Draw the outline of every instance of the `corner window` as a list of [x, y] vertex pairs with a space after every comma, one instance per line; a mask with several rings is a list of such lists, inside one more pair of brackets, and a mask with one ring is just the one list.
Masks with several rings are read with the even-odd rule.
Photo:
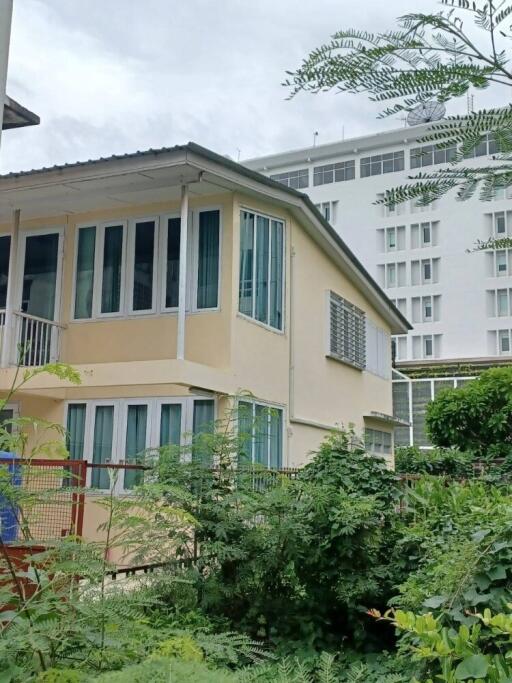
[[263, 215], [247, 211], [242, 211], [240, 225], [239, 299], [239, 312], [277, 330], [283, 330], [284, 257], [284, 223]]
[[282, 467], [283, 453], [283, 409], [255, 402], [243, 400], [238, 402], [238, 431], [240, 442], [240, 449], [239, 460], [240, 464], [258, 464], [271, 469], [278, 469]]
[[[78, 227], [75, 275], [74, 320], [82, 320], [106, 316], [110, 317], [172, 311], [177, 309], [179, 296], [180, 238], [180, 218], [176, 216], [162, 216], [115, 223]], [[189, 264], [187, 279], [187, 310], [199, 310], [216, 309], [219, 304], [220, 256], [221, 234], [220, 209], [202, 210], [192, 211], [189, 222]]]
[[366, 319], [364, 311], [333, 292], [329, 292], [330, 333], [329, 338], [329, 356], [362, 370], [366, 367]]

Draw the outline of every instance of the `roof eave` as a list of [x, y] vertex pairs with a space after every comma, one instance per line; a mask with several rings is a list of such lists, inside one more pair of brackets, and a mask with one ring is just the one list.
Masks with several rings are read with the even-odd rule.
[[40, 125], [40, 117], [11, 98], [6, 95], [5, 97], [3, 115], [2, 130], [6, 130], [36, 125]]

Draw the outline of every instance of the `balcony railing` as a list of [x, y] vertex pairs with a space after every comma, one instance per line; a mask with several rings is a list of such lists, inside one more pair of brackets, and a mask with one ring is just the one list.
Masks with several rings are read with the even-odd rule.
[[0, 357], [6, 358], [6, 365], [15, 365], [20, 364], [27, 367], [41, 366], [58, 360], [60, 352], [61, 334], [65, 326], [60, 323], [19, 311], [14, 311], [11, 334], [8, 328], [6, 310], [0, 310]]

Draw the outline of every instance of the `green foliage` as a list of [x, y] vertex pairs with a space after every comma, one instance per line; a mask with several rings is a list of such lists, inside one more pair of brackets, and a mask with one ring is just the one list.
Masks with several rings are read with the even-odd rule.
[[433, 443], [440, 447], [456, 447], [463, 451], [472, 452], [476, 458], [490, 460], [500, 457], [509, 457], [512, 453], [512, 367], [493, 368], [484, 372], [476, 379], [459, 388], [442, 390], [427, 407], [426, 422], [428, 432]]
[[52, 668], [38, 674], [35, 680], [35, 683], [80, 683], [84, 681], [84, 677], [83, 674], [75, 669], [58, 669]]
[[[493, 84], [510, 87], [512, 79], [507, 41], [511, 39], [510, 27], [500, 19], [501, 3], [496, 0], [479, 0], [477, 9], [469, 10], [475, 28], [466, 30], [462, 9], [447, 8], [433, 13], [411, 13], [397, 19], [397, 28], [376, 33], [352, 29], [336, 31], [329, 42], [312, 51], [295, 72], [289, 72], [285, 85], [293, 96], [303, 91], [315, 93], [332, 90], [353, 94], [367, 94], [372, 101], [386, 103], [380, 117], [386, 117], [410, 111], [416, 106], [429, 100], [435, 100], [442, 103], [465, 96], [471, 89], [482, 90]], [[439, 148], [455, 147], [457, 151], [451, 167], [419, 173], [411, 178], [416, 182], [388, 190], [383, 201], [390, 207], [413, 198], [425, 204], [456, 188], [460, 200], [470, 198], [480, 187], [480, 198], [489, 201], [494, 195], [495, 189], [512, 185], [512, 167], [510, 163], [512, 151], [512, 107], [507, 106], [459, 116], [453, 116], [432, 126], [418, 142], [434, 144]], [[485, 139], [488, 133], [492, 135], [500, 152], [493, 164], [480, 168], [461, 166], [461, 162]]]
[[404, 529], [396, 552], [408, 556], [410, 563], [408, 577], [400, 587], [400, 595], [394, 598], [393, 604], [415, 611], [433, 611], [447, 624], [472, 624], [477, 620], [470, 613], [486, 608], [499, 612], [512, 598], [512, 496], [509, 489], [495, 487], [478, 480], [462, 484], [433, 477], [421, 480], [409, 494], [410, 522]]
[[235, 683], [238, 679], [235, 675], [226, 670], [218, 669], [213, 669], [201, 662], [182, 661], [177, 659], [161, 658], [151, 658], [145, 662], [127, 667], [123, 671], [104, 674], [92, 680], [96, 683], [149, 683], [190, 683]]
[[471, 454], [452, 449], [441, 448], [423, 449], [413, 446], [395, 449], [395, 472], [406, 474], [425, 474], [447, 476], [458, 478], [466, 478], [474, 475], [473, 460]]
[[478, 683], [505, 683], [512, 679], [512, 666], [510, 655], [512, 648], [512, 615], [503, 613], [493, 614], [488, 609], [476, 615], [477, 622], [470, 627], [463, 625], [456, 631], [443, 626], [442, 621], [429, 614], [418, 616], [410, 612], [398, 611], [387, 616], [398, 629], [406, 634], [405, 641], [413, 658], [425, 664], [428, 678], [422, 678], [427, 683], [442, 681], [449, 683], [455, 683], [459, 681], [472, 681]]
[[[220, 465], [215, 471], [197, 464], [182, 464], [172, 455], [160, 459], [160, 480], [182, 484], [169, 492], [168, 503], [184, 509], [197, 520], [195, 539], [201, 550], [197, 568], [197, 582], [200, 608], [212, 616], [226, 618], [238, 629], [246, 630], [256, 637], [279, 641], [286, 638], [315, 645], [345, 636], [354, 639], [362, 638], [369, 621], [364, 610], [373, 604], [384, 604], [396, 579], [397, 567], [390, 563], [390, 549], [395, 543], [395, 506], [398, 496], [397, 481], [382, 459], [367, 456], [352, 434], [339, 432], [323, 444], [313, 463], [304, 468], [296, 479], [266, 475], [253, 468], [233, 470], [226, 454], [232, 445], [216, 446]], [[177, 551], [185, 557], [190, 550], [186, 537]]]

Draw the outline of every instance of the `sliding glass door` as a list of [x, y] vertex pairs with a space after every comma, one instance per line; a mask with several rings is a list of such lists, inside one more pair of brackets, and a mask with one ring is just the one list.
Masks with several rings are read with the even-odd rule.
[[178, 397], [167, 398], [109, 399], [98, 401], [69, 402], [67, 409], [67, 446], [71, 459], [83, 459], [92, 464], [88, 476], [88, 486], [105, 492], [113, 486], [116, 493], [128, 492], [143, 482], [143, 472], [137, 469], [109, 468], [108, 464], [123, 465], [136, 465], [147, 461], [149, 449], [154, 457], [154, 449], [170, 446], [185, 448], [181, 453], [182, 459], [198, 459], [207, 455], [202, 453], [204, 440], [197, 436], [214, 431], [215, 403], [212, 398]]
[[23, 265], [21, 289], [21, 300], [20, 305], [21, 311], [30, 315], [54, 321], [58, 302], [58, 294], [57, 290], [59, 278], [59, 254], [60, 234], [56, 232], [44, 234], [30, 234], [24, 236], [22, 253], [23, 259]]

